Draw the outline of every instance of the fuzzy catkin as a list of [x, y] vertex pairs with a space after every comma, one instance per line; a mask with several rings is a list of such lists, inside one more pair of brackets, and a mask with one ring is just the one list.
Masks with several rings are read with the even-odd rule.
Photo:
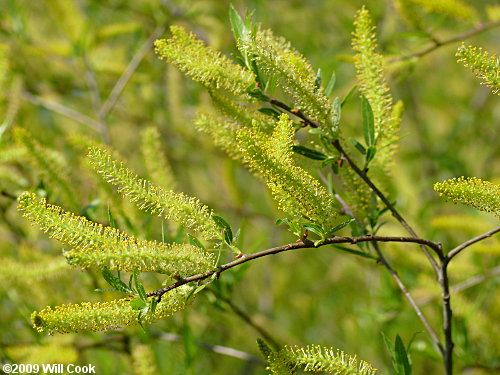
[[[53, 308], [49, 306], [42, 310], [33, 312], [31, 318], [33, 324], [33, 328], [40, 332], [57, 333], [64, 333], [90, 331], [107, 331], [116, 329], [131, 325], [138, 324], [138, 319], [139, 311], [133, 309], [129, 299], [120, 299], [107, 302], [102, 302], [94, 303], [84, 302], [77, 304], [68, 304], [57, 306]], [[141, 317], [142, 324], [150, 324], [158, 320], [172, 315], [176, 312], [185, 309], [190, 302], [189, 297], [192, 291], [192, 287], [184, 285], [163, 295], [161, 301], [157, 306], [155, 312], [148, 312]]]

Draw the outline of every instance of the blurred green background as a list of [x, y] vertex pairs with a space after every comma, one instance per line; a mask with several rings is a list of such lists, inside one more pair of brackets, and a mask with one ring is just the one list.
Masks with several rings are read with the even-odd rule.
[[[135, 348], [140, 344], [151, 345], [159, 374], [262, 374], [265, 368], [258, 359], [256, 324], [280, 344], [317, 344], [339, 348], [373, 364], [382, 373], [391, 374], [391, 361], [380, 332], [393, 340], [398, 333], [406, 343], [414, 339], [411, 349], [415, 374], [442, 372], [440, 359], [422, 325], [384, 268], [330, 248], [288, 253], [260, 260], [227, 272], [187, 310], [150, 326], [146, 332], [134, 327], [112, 333], [43, 336], [31, 329], [30, 312], [51, 305], [117, 298], [112, 292], [95, 293], [94, 288], [107, 288], [99, 274], [63, 268], [48, 275], [23, 276], [32, 264], [51, 264], [63, 247], [30, 225], [17, 213], [14, 197], [26, 189], [47, 195], [50, 201], [102, 223], [108, 223], [108, 206], [123, 230], [142, 238], [162, 240], [162, 227], [170, 240], [176, 237], [176, 228], [138, 211], [119, 197], [107, 201], [94, 177], [85, 166], [82, 135], [114, 146], [142, 176], [145, 172], [139, 149], [139, 133], [148, 126], [157, 126], [180, 190], [201, 200], [241, 229], [242, 250], [248, 253], [297, 240], [274, 222], [281, 216], [264, 186], [196, 131], [191, 122], [197, 110], [210, 107], [208, 92], [156, 58], [151, 47], [154, 38], [167, 37], [169, 24], [181, 24], [229, 55], [237, 53], [228, 18], [229, 0], [174, 1], [8, 0], [0, 2], [0, 116], [0, 257], [0, 360], [13, 363], [94, 363], [99, 374], [141, 374], [138, 364], [132, 365]], [[420, 30], [400, 13], [394, 1], [313, 0], [307, 1], [231, 1], [241, 13], [254, 10], [254, 19], [288, 40], [328, 77], [335, 71], [338, 80], [334, 94], [343, 97], [356, 82], [350, 45], [353, 15], [364, 3], [376, 22], [380, 50], [388, 60], [387, 71], [393, 96], [405, 104], [400, 150], [394, 175], [397, 206], [421, 236], [443, 242], [448, 249], [499, 224], [498, 219], [441, 201], [432, 188], [435, 182], [464, 175], [499, 182], [500, 108], [496, 97], [453, 57], [461, 42], [451, 43], [419, 58], [399, 59], [432, 44], [431, 35], [441, 41], [473, 29], [476, 25], [500, 19], [496, 0], [467, 2], [474, 11], [464, 17], [416, 8], [426, 27]], [[449, 271], [454, 285], [482, 274], [485, 280], [454, 294], [456, 358], [457, 373], [492, 374], [500, 369], [499, 298], [494, 298], [498, 282], [499, 240], [489, 239], [463, 253]], [[414, 245], [384, 245], [384, 249], [438, 331], [441, 324], [439, 292], [431, 271]], [[71, 207], [62, 194], [53, 191], [49, 180], [27, 161], [11, 134], [16, 126], [25, 129], [52, 153], [60, 172], [74, 190], [80, 205]], [[361, 137], [359, 101], [353, 98], [343, 109], [342, 130], [350, 136]], [[495, 53], [500, 49], [498, 27], [465, 40]], [[213, 345], [220, 345], [256, 356], [242, 359], [215, 352]], [[381, 234], [402, 235], [402, 229], [387, 215]], [[152, 274], [145, 284], [151, 289], [157, 289], [161, 280]]]

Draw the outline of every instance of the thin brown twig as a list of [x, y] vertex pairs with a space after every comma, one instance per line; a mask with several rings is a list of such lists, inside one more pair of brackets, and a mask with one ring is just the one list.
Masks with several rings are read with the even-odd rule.
[[179, 278], [176, 282], [163, 288], [153, 291], [147, 293], [148, 296], [161, 296], [169, 291], [191, 282], [204, 280], [213, 275], [218, 275], [223, 272], [239, 265], [255, 259], [287, 251], [300, 249], [320, 247], [326, 245], [344, 243], [354, 244], [362, 242], [401, 242], [416, 243], [425, 245], [435, 249], [439, 248], [440, 244], [426, 239], [410, 237], [401, 237], [379, 236], [366, 235], [357, 237], [334, 237], [326, 239], [321, 243], [315, 245], [313, 241], [306, 240], [268, 249], [250, 254], [244, 254], [239, 258], [225, 264], [219, 266], [212, 270], [192, 276]]
[[500, 20], [495, 22], [487, 23], [480, 23], [474, 28], [464, 33], [450, 38], [442, 41], [440, 41], [435, 38], [432, 39], [433, 44], [432, 45], [410, 54], [397, 57], [389, 60], [388, 62], [391, 63], [410, 59], [414, 58], [418, 58], [428, 54], [443, 46], [456, 42], [461, 41], [478, 34], [493, 28], [500, 26]]
[[465, 242], [448, 252], [447, 257], [450, 261], [453, 258], [466, 248], [495, 234], [499, 232], [500, 232], [500, 226], [499, 226], [485, 233], [471, 239]]
[[[347, 154], [343, 149], [338, 140], [333, 141], [333, 145], [347, 161], [351, 167], [367, 184], [382, 201], [391, 212], [392, 214], [408, 232], [412, 237], [418, 238], [417, 234], [385, 196], [370, 179], [365, 172], [361, 170]], [[284, 103], [274, 98], [272, 98], [270, 102], [275, 105], [297, 116], [305, 121], [310, 127], [319, 127], [319, 123], [313, 120], [301, 112], [293, 109]], [[424, 246], [420, 246], [422, 250], [427, 257], [437, 276], [439, 273], [439, 266], [434, 258]], [[444, 257], [441, 246], [437, 248], [433, 249], [439, 258], [440, 259]]]
[[[418, 238], [417, 234], [413, 229], [399, 213], [396, 208], [392, 205], [382, 192], [378, 189], [365, 172], [360, 169], [348, 155], [341, 146], [339, 141], [335, 140], [333, 143], [334, 146], [346, 160], [354, 171], [359, 175], [372, 190], [382, 201], [391, 212], [394, 217], [395, 217], [411, 236]], [[420, 247], [429, 260], [435, 271], [437, 275], [439, 271], [439, 266], [434, 258], [427, 249], [423, 246]], [[440, 259], [443, 258], [443, 255], [440, 244], [436, 249], [431, 247]]]
[[274, 349], [279, 350], [280, 346], [277, 340], [266, 330], [261, 326], [255, 322], [253, 318], [238, 306], [230, 299], [226, 297], [213, 288], [208, 289], [220, 300], [227, 304], [230, 309], [247, 324], [258, 332]]
[[140, 63], [150, 50], [155, 39], [159, 37], [165, 30], [165, 26], [158, 26], [143, 44], [133, 57], [118, 80], [101, 108], [99, 112], [99, 117], [105, 119], [116, 103], [124, 88]]
[[396, 282], [398, 286], [409, 302], [415, 311], [417, 315], [434, 341], [438, 348], [441, 353], [444, 353], [444, 349], [439, 338], [434, 330], [423, 313], [419, 306], [414, 299], [397, 273], [390, 265], [380, 249], [377, 242], [373, 242], [372, 244], [378, 256], [380, 261], [389, 272], [393, 278]]
[[[397, 274], [384, 259], [382, 253], [378, 251], [380, 259], [389, 271], [405, 295], [436, 344], [443, 358], [446, 375], [452, 375], [453, 357], [452, 322], [452, 315], [447, 268], [449, 260], [444, 254], [440, 243], [431, 242], [436, 246], [429, 246], [436, 254], [439, 260], [439, 264], [425, 246], [426, 244], [420, 243], [421, 248], [431, 264], [437, 277], [442, 290], [443, 312], [443, 328], [445, 340], [444, 347], [439, 339], [435, 331], [430, 325], [417, 304], [411, 296], [402, 281]], [[343, 149], [338, 139], [332, 142], [333, 146], [337, 149], [342, 157], [347, 161], [350, 166], [365, 182], [382, 201], [400, 223], [413, 238], [418, 238], [417, 234], [367, 175], [365, 171], [361, 170]], [[317, 123], [311, 120], [306, 116], [299, 116], [309, 125], [313, 127], [318, 127]], [[290, 106], [283, 105], [280, 107], [291, 113], [297, 115], [294, 111], [289, 111]], [[274, 104], [280, 103], [278, 100], [274, 99]], [[374, 247], [378, 249], [377, 243], [374, 241]]]
[[308, 125], [314, 128], [318, 128], [320, 125], [318, 122], [312, 119], [306, 115], [298, 109], [295, 109], [280, 101], [274, 98], [270, 97], [270, 99], [269, 103], [278, 107], [298, 117], [303, 120]]
[[450, 260], [446, 258], [440, 260], [441, 264], [439, 278], [439, 283], [442, 289], [441, 298], [443, 302], [442, 308], [443, 322], [443, 331], [445, 338], [445, 345], [443, 353], [442, 351], [445, 371], [445, 375], [452, 375], [453, 371], [453, 350], [454, 346], [452, 334], [452, 319], [453, 315], [451, 307], [451, 300], [449, 282], [447, 268]]

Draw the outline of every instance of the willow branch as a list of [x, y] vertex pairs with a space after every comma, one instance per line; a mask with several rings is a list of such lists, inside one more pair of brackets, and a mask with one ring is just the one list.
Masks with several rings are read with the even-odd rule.
[[443, 359], [446, 375], [452, 375], [453, 369], [453, 350], [454, 346], [452, 334], [452, 319], [453, 315], [451, 307], [451, 297], [447, 269], [450, 259], [446, 258], [441, 260], [441, 264], [439, 276], [439, 281], [442, 291], [441, 296], [443, 304], [442, 303], [443, 326], [443, 331], [445, 338], [445, 344], [443, 353]]
[[306, 239], [302, 241], [268, 249], [250, 254], [244, 254], [239, 258], [225, 264], [219, 266], [212, 270], [192, 276], [179, 278], [176, 282], [163, 288], [153, 291], [147, 293], [148, 296], [161, 296], [169, 291], [191, 282], [204, 280], [213, 275], [218, 275], [227, 270], [247, 262], [255, 259], [288, 251], [309, 248], [321, 247], [326, 245], [343, 243], [354, 244], [364, 242], [399, 242], [416, 243], [428, 246], [436, 250], [440, 248], [440, 244], [423, 238], [407, 237], [400, 237], [378, 236], [367, 235], [356, 237], [334, 237], [326, 239], [321, 243], [315, 246], [314, 242]]
[[[370, 179], [365, 172], [361, 170], [347, 154], [343, 149], [338, 140], [333, 141], [334, 146], [347, 161], [351, 167], [367, 184], [382, 201], [391, 212], [392, 214], [408, 232], [412, 237], [419, 238], [413, 229], [399, 213], [396, 209]], [[270, 102], [275, 105], [295, 115], [304, 120], [306, 124], [312, 127], [319, 127], [319, 124], [298, 110], [293, 109], [284, 103], [274, 98], [272, 98]], [[439, 266], [434, 258], [424, 246], [420, 246], [422, 250], [427, 257], [437, 276], [439, 273]], [[444, 257], [440, 244], [437, 248], [433, 248], [440, 260]]]
[[396, 282], [398, 286], [409, 302], [419, 318], [432, 338], [441, 353], [444, 353], [444, 349], [437, 334], [430, 324], [417, 303], [408, 290], [396, 271], [392, 268], [379, 248], [377, 242], [373, 242], [373, 246], [378, 256], [380, 261], [389, 272], [393, 278]]
[[467, 39], [478, 34], [493, 28], [500, 26], [500, 21], [489, 23], [481, 23], [471, 30], [459, 35], [440, 41], [435, 38], [432, 39], [433, 44], [430, 46], [416, 52], [406, 55], [395, 58], [389, 60], [389, 63], [415, 58], [419, 58], [428, 54], [443, 46]]
[[251, 316], [244, 311], [232, 301], [214, 289], [212, 288], [208, 290], [210, 290], [217, 298], [227, 304], [231, 310], [247, 324], [258, 332], [265, 340], [268, 343], [276, 350], [277, 350], [281, 347], [277, 341], [270, 333], [254, 321]]
[[[385, 196], [375, 185], [363, 170], [361, 170], [347, 154], [341, 146], [339, 141], [336, 139], [333, 143], [334, 146], [346, 160], [354, 171], [359, 175], [372, 190], [382, 201], [391, 212], [394, 217], [395, 217], [411, 236], [418, 238], [417, 234]], [[429, 260], [437, 275], [439, 271], [439, 266], [434, 258], [424, 246], [420, 247]], [[437, 247], [431, 247], [441, 260], [443, 257], [443, 253], [440, 245]]]
[[301, 119], [309, 126], [316, 128], [320, 127], [320, 124], [316, 121], [312, 119], [299, 110], [300, 109], [293, 108], [282, 102], [276, 99], [271, 97], [269, 103], [286, 111], [300, 118]]
[[447, 258], [450, 260], [457, 255], [463, 250], [468, 247], [493, 235], [499, 232], [500, 232], [500, 226], [499, 226], [483, 234], [473, 238], [467, 241], [456, 247], [449, 252], [448, 251]]
[[99, 111], [99, 117], [104, 120], [116, 103], [124, 88], [137, 68], [140, 63], [151, 49], [154, 41], [156, 39], [165, 31], [165, 27], [161, 26], [158, 26], [135, 54], [119, 79], [116, 83], [108, 97]]

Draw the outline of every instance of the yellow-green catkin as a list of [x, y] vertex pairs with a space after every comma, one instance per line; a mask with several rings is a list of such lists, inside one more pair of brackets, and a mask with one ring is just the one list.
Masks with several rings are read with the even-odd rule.
[[380, 133], [384, 132], [385, 128], [391, 117], [392, 105], [393, 100], [390, 94], [390, 90], [386, 82], [385, 77], [382, 55], [376, 51], [377, 46], [377, 41], [375, 31], [369, 12], [364, 6], [356, 14], [354, 22], [355, 29], [353, 33], [352, 48], [357, 52], [354, 58], [354, 61], [357, 72], [357, 79], [359, 83], [359, 89], [369, 102], [373, 112], [376, 138], [379, 138]]
[[228, 119], [241, 126], [256, 127], [267, 133], [271, 133], [274, 127], [274, 122], [272, 118], [258, 111], [248, 103], [240, 103], [235, 101], [228, 97], [217, 92], [211, 92], [212, 103], [217, 111]]
[[165, 59], [176, 66], [194, 80], [201, 83], [211, 89], [224, 89], [236, 95], [243, 95], [248, 87], [252, 86], [255, 82], [254, 74], [250, 71], [234, 63], [226, 56], [212, 47], [208, 46], [201, 40], [196, 38], [194, 34], [186, 31], [184, 28], [177, 26], [171, 26], [172, 39], [163, 39], [155, 41], [155, 51], [160, 59]]
[[492, 89], [493, 94], [500, 95], [500, 57], [496, 55], [489, 55], [488, 51], [483, 51], [483, 49], [472, 46], [466, 47], [464, 44], [458, 48], [456, 55], [458, 58], [457, 62], [461, 62], [474, 73], [476, 77], [482, 80], [481, 84], [485, 85]]
[[331, 103], [324, 94], [321, 88], [316, 88], [316, 75], [308, 61], [283, 38], [274, 36], [271, 30], [258, 30], [253, 37], [246, 40], [239, 39], [239, 48], [245, 51], [254, 58], [257, 64], [265, 73], [275, 77], [280, 80], [280, 85], [294, 100], [294, 106], [302, 111], [310, 117], [318, 122], [325, 131], [334, 135], [337, 133], [338, 129], [334, 126], [331, 115]]
[[79, 206], [77, 199], [68, 177], [70, 174], [65, 164], [64, 157], [58, 152], [47, 148], [41, 145], [38, 141], [34, 139], [28, 131], [22, 128], [16, 127], [14, 133], [17, 145], [25, 149], [25, 156], [39, 174], [47, 178], [44, 182], [53, 187], [55, 191], [60, 191], [68, 204], [75, 208]]
[[423, 9], [429, 13], [435, 13], [441, 15], [445, 15], [452, 18], [473, 22], [477, 21], [478, 17], [476, 9], [472, 6], [460, 0], [406, 0], [412, 3], [416, 6]]
[[354, 217], [360, 222], [364, 222], [369, 215], [376, 207], [376, 196], [361, 178], [348, 166], [346, 165], [341, 167], [338, 175], [345, 195], [343, 196]]
[[500, 186], [484, 180], [474, 177], [458, 177], [434, 185], [434, 190], [440, 193], [440, 196], [455, 203], [459, 203], [471, 206], [481, 211], [491, 213], [500, 218]]
[[368, 363], [358, 359], [354, 356], [349, 355], [338, 349], [324, 347], [317, 345], [309, 345], [305, 347], [291, 346], [293, 347], [286, 346], [281, 350], [271, 353], [268, 358], [269, 364], [269, 369], [271, 373], [276, 375], [289, 374], [294, 370], [299, 368], [307, 372], [338, 374], [367, 375], [376, 375], [376, 370]]
[[357, 52], [354, 59], [360, 91], [366, 98], [370, 104], [373, 114], [377, 152], [370, 164], [370, 174], [386, 194], [390, 193], [389, 177], [392, 173], [395, 155], [397, 151], [403, 108], [402, 101], [394, 105], [390, 90], [385, 78], [383, 55], [377, 52], [378, 47], [375, 30], [370, 14], [366, 8], [362, 7], [356, 14], [354, 24], [355, 28], [352, 41], [353, 50]]
[[236, 139], [237, 137], [238, 129], [241, 127], [233, 121], [232, 121], [220, 116], [206, 113], [199, 113], [194, 122], [197, 130], [208, 135], [212, 140], [215, 145], [223, 150], [234, 160], [242, 160], [242, 156]]
[[238, 144], [246, 163], [252, 172], [264, 180], [271, 191], [280, 208], [296, 218], [307, 218], [320, 225], [326, 230], [336, 225], [337, 216], [335, 200], [319, 182], [307, 172], [293, 163], [293, 153], [292, 149], [294, 133], [293, 123], [288, 116], [283, 114], [280, 118], [272, 135], [265, 134], [256, 129], [241, 128], [238, 134]]
[[110, 153], [105, 149], [101, 148], [92, 148], [87, 156], [95, 169], [110, 183], [116, 186], [121, 193], [137, 205], [139, 209], [182, 224], [187, 228], [192, 230], [201, 237], [207, 240], [222, 238], [222, 233], [212, 218], [213, 213], [209, 208], [201, 203], [198, 199], [157, 186], [147, 180], [139, 178], [136, 173], [125, 167], [124, 163], [114, 159]]
[[19, 204], [19, 209], [26, 218], [35, 223], [45, 232], [54, 238], [73, 247], [71, 251], [65, 251], [64, 255], [70, 264], [78, 265], [84, 269], [92, 267], [96, 268], [107, 267], [112, 270], [138, 271], [164, 271], [172, 274], [177, 273], [185, 275], [207, 271], [213, 267], [213, 256], [190, 244], [170, 244], [141, 240], [122, 232], [115, 228], [106, 227], [64, 210], [60, 207], [48, 204], [44, 198], [40, 198], [32, 193], [24, 193], [18, 198]]
[[[33, 312], [31, 318], [35, 330], [39, 332], [46, 332], [50, 334], [59, 333], [81, 332], [90, 331], [107, 331], [122, 328], [126, 326], [138, 324], [138, 319], [139, 311], [132, 309], [131, 302], [127, 299], [120, 299], [107, 302], [90, 303], [84, 302], [77, 304], [69, 304], [58, 306], [53, 308], [49, 306], [42, 310]], [[161, 300], [158, 304], [154, 313], [150, 311], [141, 316], [141, 324], [150, 324], [158, 320], [172, 315], [176, 312], [185, 309], [191, 301], [189, 297], [192, 291], [192, 287], [184, 285], [163, 295]]]
[[160, 133], [156, 127], [148, 127], [141, 132], [141, 149], [146, 169], [152, 182], [168, 189], [175, 190], [176, 186], [176, 180], [170, 164], [165, 156], [160, 137]]

